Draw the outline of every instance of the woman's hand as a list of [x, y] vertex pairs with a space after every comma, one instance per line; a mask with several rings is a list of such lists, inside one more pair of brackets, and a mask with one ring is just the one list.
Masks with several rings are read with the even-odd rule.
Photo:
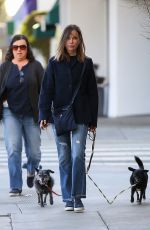
[[41, 120], [40, 123], [40, 128], [43, 129], [47, 128], [48, 124], [46, 120]]
[[88, 128], [89, 133], [90, 132], [93, 132], [95, 135], [96, 131], [96, 127], [92, 126]]

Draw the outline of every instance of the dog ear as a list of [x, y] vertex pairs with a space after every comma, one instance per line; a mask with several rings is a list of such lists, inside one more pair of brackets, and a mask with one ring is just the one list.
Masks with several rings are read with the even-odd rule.
[[136, 170], [134, 168], [130, 167], [128, 167], [128, 170], [134, 172]]
[[49, 173], [53, 173], [55, 172], [49, 169], [48, 171]]

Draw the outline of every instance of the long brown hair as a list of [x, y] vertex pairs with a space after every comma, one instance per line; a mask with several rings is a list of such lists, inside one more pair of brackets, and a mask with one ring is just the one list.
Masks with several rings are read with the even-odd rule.
[[74, 30], [78, 33], [79, 37], [79, 44], [77, 50], [77, 58], [79, 62], [83, 62], [85, 58], [85, 45], [83, 40], [82, 33], [80, 29], [77, 25], [68, 25], [64, 30], [61, 36], [60, 40], [55, 57], [56, 59], [56, 60], [60, 61], [66, 59], [68, 62], [70, 59], [70, 57], [65, 47], [66, 42], [71, 32]]

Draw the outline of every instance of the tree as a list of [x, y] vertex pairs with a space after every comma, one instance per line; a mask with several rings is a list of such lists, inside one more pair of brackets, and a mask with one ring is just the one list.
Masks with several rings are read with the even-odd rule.
[[50, 38], [39, 38], [35, 37], [33, 33], [33, 29], [32, 26], [37, 23], [37, 17], [43, 16], [46, 15], [47, 12], [43, 11], [42, 12], [38, 11], [34, 10], [36, 11], [33, 11], [28, 15], [24, 21], [21, 26], [21, 33], [27, 36], [32, 47], [38, 49], [44, 58], [46, 63], [48, 62], [50, 49]]
[[5, 22], [7, 18], [7, 16], [4, 3], [5, 3], [5, 0], [0, 0], [0, 22]]
[[149, 30], [150, 24], [150, 0], [122, 0], [125, 1], [129, 1], [127, 2], [131, 5], [130, 6], [134, 7], [132, 6], [136, 7], [135, 6], [139, 8], [139, 10], [143, 12], [145, 16], [145, 21], [142, 26], [143, 26], [144, 30], [142, 33], [142, 37], [143, 35], [146, 39], [150, 39], [150, 28]]
[[135, 4], [141, 8], [142, 10], [146, 11], [146, 14], [147, 12], [150, 20], [150, 0], [131, 0], [129, 1]]

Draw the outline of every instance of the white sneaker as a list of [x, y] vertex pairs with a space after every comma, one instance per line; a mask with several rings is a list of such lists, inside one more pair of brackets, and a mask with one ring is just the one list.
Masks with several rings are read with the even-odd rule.
[[9, 196], [12, 197], [20, 196], [22, 192], [22, 190], [17, 189], [13, 189], [9, 192]]

